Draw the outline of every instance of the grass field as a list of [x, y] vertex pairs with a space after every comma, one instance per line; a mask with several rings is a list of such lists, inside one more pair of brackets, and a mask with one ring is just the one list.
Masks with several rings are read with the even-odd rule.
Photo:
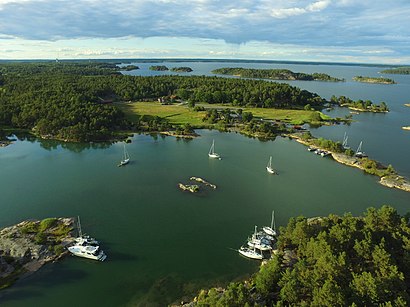
[[184, 124], [188, 123], [194, 126], [200, 126], [204, 124], [202, 119], [205, 115], [205, 112], [195, 112], [190, 109], [185, 105], [162, 105], [157, 102], [136, 102], [132, 103], [126, 103], [116, 104], [125, 113], [127, 118], [131, 121], [136, 121], [140, 116], [144, 115], [153, 116], [157, 116], [162, 118], [166, 118], [172, 124]]
[[[194, 126], [201, 126], [205, 123], [201, 120], [205, 115], [205, 111], [197, 112], [193, 111], [185, 105], [162, 105], [157, 102], [135, 102], [133, 103], [126, 103], [117, 104], [123, 111], [130, 121], [136, 121], [141, 115], [156, 116], [168, 119], [171, 124], [184, 124], [188, 123]], [[252, 108], [241, 108], [245, 112], [252, 112], [253, 116], [255, 117], [274, 120], [279, 120], [294, 124], [300, 124], [317, 121], [317, 111], [296, 110], [280, 109]], [[232, 110], [239, 109], [239, 107], [213, 104], [198, 104], [208, 109], [215, 108], [220, 109], [225, 108], [229, 108]], [[321, 118], [324, 120], [330, 119], [331, 118], [319, 112]]]

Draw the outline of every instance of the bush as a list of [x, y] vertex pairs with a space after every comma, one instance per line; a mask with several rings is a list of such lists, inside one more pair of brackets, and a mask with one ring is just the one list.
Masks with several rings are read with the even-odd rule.
[[48, 229], [53, 227], [56, 224], [57, 220], [56, 218], [48, 218], [46, 219], [45, 219], [40, 222], [39, 231], [42, 232], [43, 232]]

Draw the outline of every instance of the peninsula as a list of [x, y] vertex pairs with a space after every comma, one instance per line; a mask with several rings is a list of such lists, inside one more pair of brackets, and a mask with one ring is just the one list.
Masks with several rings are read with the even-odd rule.
[[410, 181], [398, 174], [391, 165], [386, 167], [379, 162], [366, 157], [356, 157], [354, 152], [350, 149], [345, 149], [340, 142], [336, 142], [320, 138], [319, 139], [315, 138], [308, 132], [304, 132], [300, 133], [294, 133], [287, 136], [296, 139], [298, 142], [310, 147], [314, 147], [329, 152], [335, 161], [345, 165], [358, 168], [369, 174], [377, 176], [380, 178], [379, 183], [390, 188], [396, 188], [405, 191], [410, 192]]
[[246, 78], [271, 79], [276, 80], [292, 80], [315, 81], [322, 81], [339, 82], [346, 81], [343, 79], [335, 78], [323, 73], [315, 73], [311, 74], [301, 73], [296, 73], [290, 70], [286, 69], [259, 69], [237, 68], [220, 68], [212, 71], [213, 74], [225, 75], [229, 75], [241, 77]]
[[49, 218], [39, 221], [25, 221], [13, 226], [5, 228], [0, 231], [0, 289], [5, 288], [9, 286], [18, 279], [36, 271], [42, 266], [49, 262], [53, 262], [59, 259], [68, 252], [65, 247], [75, 239], [71, 235], [74, 222], [73, 218]]
[[353, 77], [353, 79], [354, 81], [366, 83], [383, 84], [396, 84], [396, 82], [392, 79], [380, 77], [370, 77], [360, 76], [357, 76]]

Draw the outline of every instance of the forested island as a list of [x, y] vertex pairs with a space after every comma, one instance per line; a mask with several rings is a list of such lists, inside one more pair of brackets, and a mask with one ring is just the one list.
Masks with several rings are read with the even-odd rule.
[[381, 71], [381, 73], [392, 74], [402, 74], [406, 75], [410, 74], [410, 66], [406, 66], [404, 67], [400, 67], [388, 69]]
[[170, 71], [182, 73], [183, 72], [191, 72], [193, 71], [192, 68], [188, 67], [175, 67], [170, 69], [172, 70]]
[[167, 66], [163, 65], [153, 65], [155, 66], [150, 66], [150, 68], [148, 69], [155, 71], [167, 71], [169, 70]]
[[331, 104], [338, 105], [343, 107], [347, 107], [350, 109], [358, 111], [367, 112], [384, 113], [389, 112], [389, 108], [387, 106], [385, 102], [380, 102], [380, 104], [374, 104], [372, 101], [368, 100], [364, 100], [366, 101], [360, 100], [354, 101], [351, 99], [347, 97], [343, 96], [335, 97], [337, 96], [332, 95], [330, 102]]
[[224, 288], [220, 287], [200, 291], [191, 303], [179, 304], [186, 306], [405, 306], [410, 303], [410, 226], [409, 213], [401, 217], [393, 207], [384, 206], [379, 209], [369, 208], [362, 216], [356, 217], [349, 213], [342, 216], [331, 214], [327, 217], [309, 218], [303, 217], [291, 218], [286, 227], [280, 228], [276, 252], [268, 262], [260, 267], [259, 271], [248, 280], [233, 282]]
[[345, 79], [340, 79], [333, 77], [323, 73], [312, 73], [314, 74], [298, 73], [292, 72], [291, 70], [285, 69], [259, 69], [237, 68], [220, 68], [212, 71], [213, 74], [227, 75], [231, 75], [236, 76], [247, 78], [270, 79], [277, 80], [292, 80], [315, 81], [320, 81], [341, 82]]
[[353, 80], [359, 82], [367, 83], [384, 84], [396, 84], [396, 82], [392, 79], [381, 77], [372, 77], [360, 76], [357, 76], [353, 77]]
[[129, 65], [121, 67], [122, 72], [123, 71], [127, 71], [138, 70], [139, 68], [138, 66], [134, 65]]
[[[328, 102], [316, 94], [287, 84], [256, 80], [198, 76], [163, 76], [147, 77], [123, 75], [119, 73], [119, 67], [114, 64], [98, 62], [77, 63], [73, 62], [37, 62], [35, 63], [9, 63], [0, 65], [0, 127], [24, 129], [43, 138], [80, 142], [89, 141], [104, 141], [122, 138], [126, 133], [139, 131], [162, 132], [181, 132], [185, 134], [195, 128], [217, 128], [223, 130], [232, 128], [253, 136], [271, 136], [282, 131], [289, 132], [289, 127], [285, 124], [330, 124], [334, 122], [343, 122], [348, 119], [331, 119], [320, 112]], [[171, 114], [161, 116], [162, 112], [175, 103], [179, 105], [179, 111], [190, 116], [181, 121], [172, 121]], [[381, 111], [388, 108], [383, 103], [379, 108], [370, 101], [365, 101], [363, 110]], [[232, 110], [229, 116], [222, 109], [229, 107], [245, 110], [244, 115], [250, 112], [255, 118], [250, 121], [236, 110]], [[159, 100], [164, 103], [157, 104], [159, 108], [151, 102], [143, 112], [138, 105]], [[340, 105], [345, 105], [343, 101], [349, 102], [349, 107], [353, 107], [352, 100], [339, 98]]]
[[73, 227], [73, 218], [48, 218], [40, 221], [25, 221], [13, 226], [5, 228], [0, 230], [0, 290], [4, 288], [8, 287], [20, 277], [36, 271], [44, 264], [57, 260], [63, 255], [67, 253], [65, 246], [73, 241], [71, 234]]

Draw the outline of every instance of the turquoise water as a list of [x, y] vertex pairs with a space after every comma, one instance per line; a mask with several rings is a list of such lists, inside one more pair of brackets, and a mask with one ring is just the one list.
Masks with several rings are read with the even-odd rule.
[[[264, 226], [270, 223], [271, 210], [275, 210], [277, 225], [285, 225], [291, 216], [313, 216], [349, 213], [360, 214], [368, 207], [390, 204], [403, 214], [409, 211], [410, 193], [389, 189], [378, 184], [377, 178], [308, 152], [305, 147], [286, 138], [278, 138], [274, 141], [263, 142], [233, 133], [201, 130], [198, 138], [188, 141], [168, 137], [134, 136], [132, 143], [126, 145], [132, 161], [127, 167], [116, 167], [122, 156], [123, 144], [62, 144], [52, 141], [22, 140], [0, 150], [0, 228], [27, 219], [40, 219], [53, 216], [81, 216], [83, 230], [100, 240], [109, 259], [103, 263], [69, 256], [57, 263], [48, 265], [9, 289], [0, 292], [0, 305], [5, 306], [121, 306], [149, 304], [163, 306], [203, 286], [222, 283], [255, 272], [257, 263], [242, 258], [235, 251], [253, 230], [254, 225]], [[326, 127], [313, 130], [313, 134], [342, 138], [344, 131], [348, 131], [352, 146], [363, 138], [365, 151], [371, 155], [393, 164], [398, 171], [410, 173], [409, 165], [406, 161], [409, 152], [408, 135], [395, 132], [401, 120], [409, 119], [410, 108], [400, 107], [405, 98], [404, 91], [395, 91], [400, 85], [382, 89], [375, 85], [351, 83], [352, 88], [359, 86], [364, 97], [380, 94], [393, 110], [388, 114], [363, 114], [354, 116], [358, 121], [349, 126]], [[206, 189], [198, 194], [185, 193], [176, 188], [179, 182], [188, 183], [191, 176], [202, 177], [218, 186], [217, 190]], [[334, 91], [338, 96], [350, 89], [349, 85], [318, 82], [309, 83], [303, 86], [317, 86], [318, 91]], [[210, 160], [207, 154], [213, 139], [218, 153], [224, 157], [221, 161]], [[268, 175], [265, 169], [269, 156], [273, 156], [273, 165], [279, 176]], [[363, 68], [342, 66], [339, 72], [344, 74], [351, 69], [359, 70]], [[196, 63], [176, 63], [176, 66], [188, 66], [195, 68]], [[322, 66], [313, 66], [312, 71], [322, 71]], [[302, 65], [291, 69], [302, 72]], [[337, 67], [328, 67], [339, 71]]]

